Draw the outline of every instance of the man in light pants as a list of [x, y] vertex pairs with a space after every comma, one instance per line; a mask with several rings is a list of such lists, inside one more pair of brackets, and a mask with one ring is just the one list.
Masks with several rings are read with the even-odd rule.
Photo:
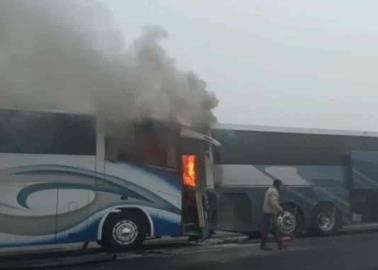
[[263, 217], [262, 222], [261, 237], [260, 248], [263, 250], [273, 250], [265, 245], [268, 239], [269, 232], [272, 232], [280, 250], [282, 247], [281, 241], [280, 241], [276, 226], [277, 226], [275, 220], [277, 215], [283, 211], [283, 210], [279, 203], [280, 199], [280, 188], [282, 185], [282, 180], [275, 179], [272, 186], [268, 188], [265, 193], [263, 205]]

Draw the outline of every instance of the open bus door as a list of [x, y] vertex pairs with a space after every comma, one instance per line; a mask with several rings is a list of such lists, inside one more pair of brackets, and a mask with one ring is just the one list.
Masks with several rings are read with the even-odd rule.
[[193, 239], [204, 239], [209, 237], [209, 228], [208, 201], [207, 186], [212, 184], [213, 178], [213, 170], [211, 154], [211, 146], [213, 142], [211, 138], [195, 131], [183, 128], [181, 132], [181, 148], [182, 170], [183, 191], [182, 202], [182, 219], [183, 231], [185, 235], [189, 235]]

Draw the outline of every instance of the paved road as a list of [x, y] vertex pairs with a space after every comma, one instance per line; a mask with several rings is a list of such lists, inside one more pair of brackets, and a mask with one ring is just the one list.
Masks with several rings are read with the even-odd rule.
[[275, 250], [271, 251], [260, 251], [255, 243], [234, 243], [210, 246], [170, 248], [166, 249], [158, 249], [142, 254], [134, 253], [120, 254], [118, 260], [108, 262], [65, 268], [61, 269], [79, 270], [100, 269], [126, 269], [130, 270], [135, 269], [141, 270], [156, 269], [185, 269], [218, 270], [265, 269], [270, 270], [277, 269], [324, 270], [328, 269], [337, 270], [346, 270], [350, 269], [357, 270], [378, 270], [378, 233], [361, 233], [357, 234], [347, 234], [330, 237], [306, 238], [298, 239], [290, 246], [288, 250], [282, 251]]

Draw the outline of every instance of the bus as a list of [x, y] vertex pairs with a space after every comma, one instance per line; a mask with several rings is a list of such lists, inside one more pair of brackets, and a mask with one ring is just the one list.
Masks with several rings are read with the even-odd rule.
[[200, 132], [172, 122], [146, 119], [130, 124], [122, 136], [107, 131], [104, 122], [94, 115], [59, 112], [33, 111], [0, 109], [0, 247], [14, 247], [96, 241], [106, 248], [114, 250], [130, 249], [140, 246], [146, 238], [189, 235], [195, 238], [207, 237], [207, 225], [205, 204], [206, 196], [206, 166], [210, 166], [208, 158], [210, 139]]
[[220, 125], [214, 127], [211, 132], [213, 138], [219, 142], [220, 146], [215, 148], [215, 189], [218, 199], [213, 207], [216, 211], [216, 225], [218, 229], [254, 234], [258, 232], [262, 214], [262, 203], [265, 190], [276, 179], [282, 180], [284, 184], [281, 195], [281, 203], [285, 211], [277, 219], [280, 233], [294, 235], [306, 232], [326, 235], [334, 233], [343, 227], [354, 227], [378, 222], [378, 133], [366, 132], [253, 126], [233, 125]]

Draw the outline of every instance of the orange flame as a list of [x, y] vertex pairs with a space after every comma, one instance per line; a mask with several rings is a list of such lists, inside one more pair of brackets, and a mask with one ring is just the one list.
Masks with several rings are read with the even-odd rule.
[[195, 155], [184, 155], [182, 156], [183, 168], [183, 183], [185, 187], [193, 188], [197, 187], [198, 182], [197, 175], [197, 156]]

